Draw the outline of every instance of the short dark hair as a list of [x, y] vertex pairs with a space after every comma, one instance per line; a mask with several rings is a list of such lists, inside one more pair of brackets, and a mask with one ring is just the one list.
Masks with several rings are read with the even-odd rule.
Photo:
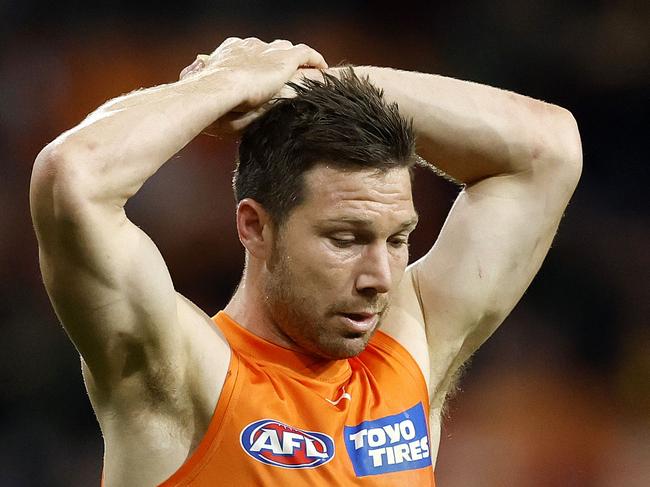
[[296, 97], [276, 99], [271, 108], [245, 130], [240, 141], [239, 156], [234, 174], [233, 185], [236, 202], [250, 197], [265, 207], [275, 224], [281, 225], [289, 215], [290, 211], [304, 200], [304, 173], [319, 163], [326, 163], [335, 167], [364, 169], [374, 168], [381, 172], [398, 167], [412, 168], [416, 161], [413, 123], [401, 116], [396, 103], [387, 103], [383, 97], [383, 91], [371, 84], [367, 77], [359, 78], [350, 67], [339, 71], [339, 77], [324, 72], [322, 81], [303, 79], [301, 83], [287, 83], [296, 93]]

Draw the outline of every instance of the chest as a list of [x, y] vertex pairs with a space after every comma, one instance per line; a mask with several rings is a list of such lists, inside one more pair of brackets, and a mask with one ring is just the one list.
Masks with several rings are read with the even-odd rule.
[[344, 478], [347, 485], [353, 485], [359, 478], [372, 477], [375, 485], [395, 485], [381, 483], [379, 479], [400, 477], [400, 483], [418, 478], [417, 485], [423, 485], [422, 476], [428, 476], [432, 468], [432, 452], [425, 401], [419, 396], [415, 387], [405, 387], [406, 377], [401, 383], [388, 381], [369, 370], [363, 368], [352, 370], [349, 375], [325, 382], [293, 377], [270, 370], [254, 370], [243, 364], [237, 372], [230, 397], [221, 399], [227, 402], [215, 441], [219, 446], [219, 455], [240, 471], [232, 474], [256, 483], [285, 481], [289, 482], [308, 481], [315, 485], [338, 485]]

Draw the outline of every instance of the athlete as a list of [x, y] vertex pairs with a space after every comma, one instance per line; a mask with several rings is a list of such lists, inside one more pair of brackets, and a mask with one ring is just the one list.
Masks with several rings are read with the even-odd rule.
[[[141, 90], [109, 101], [43, 149], [34, 164], [30, 198], [44, 282], [56, 312], [80, 354], [86, 387], [105, 441], [104, 486], [202, 485], [432, 485], [442, 406], [459, 368], [505, 319], [538, 271], [580, 176], [582, 155], [575, 119], [562, 108], [510, 92], [440, 76], [373, 67], [329, 68], [322, 56], [310, 47], [285, 41], [228, 38], [211, 55], [199, 55], [176, 82]], [[124, 204], [165, 162], [203, 131], [242, 133], [235, 183], [238, 234], [247, 259], [242, 280], [226, 308], [211, 318], [176, 291], [157, 246], [125, 215]], [[463, 186], [432, 249], [408, 268], [408, 237], [418, 221], [411, 194], [411, 168], [423, 160], [434, 162], [437, 170]]]

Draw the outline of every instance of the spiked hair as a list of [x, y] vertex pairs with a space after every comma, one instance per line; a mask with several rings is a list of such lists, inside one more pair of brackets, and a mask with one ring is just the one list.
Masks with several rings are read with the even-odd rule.
[[359, 78], [351, 68], [344, 68], [337, 76], [325, 73], [322, 81], [305, 79], [300, 83], [287, 83], [296, 93], [296, 97], [276, 99], [269, 110], [247, 127], [240, 141], [239, 156], [233, 178], [233, 186], [236, 202], [250, 197], [265, 207], [275, 224], [281, 225], [294, 207], [298, 206], [305, 198], [304, 173], [319, 163], [346, 169], [375, 169], [382, 172], [398, 167], [411, 168], [416, 162], [414, 133], [412, 123], [401, 116], [395, 103], [387, 103], [383, 97], [383, 91], [373, 86], [367, 78]]

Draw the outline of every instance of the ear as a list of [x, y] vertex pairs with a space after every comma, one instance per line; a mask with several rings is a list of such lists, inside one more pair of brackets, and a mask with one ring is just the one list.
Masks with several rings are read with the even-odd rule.
[[239, 239], [240, 241], [251, 255], [260, 259], [265, 259], [269, 256], [272, 249], [273, 235], [273, 230], [270, 216], [261, 204], [250, 198], [245, 198], [239, 202], [237, 209], [236, 220]]

